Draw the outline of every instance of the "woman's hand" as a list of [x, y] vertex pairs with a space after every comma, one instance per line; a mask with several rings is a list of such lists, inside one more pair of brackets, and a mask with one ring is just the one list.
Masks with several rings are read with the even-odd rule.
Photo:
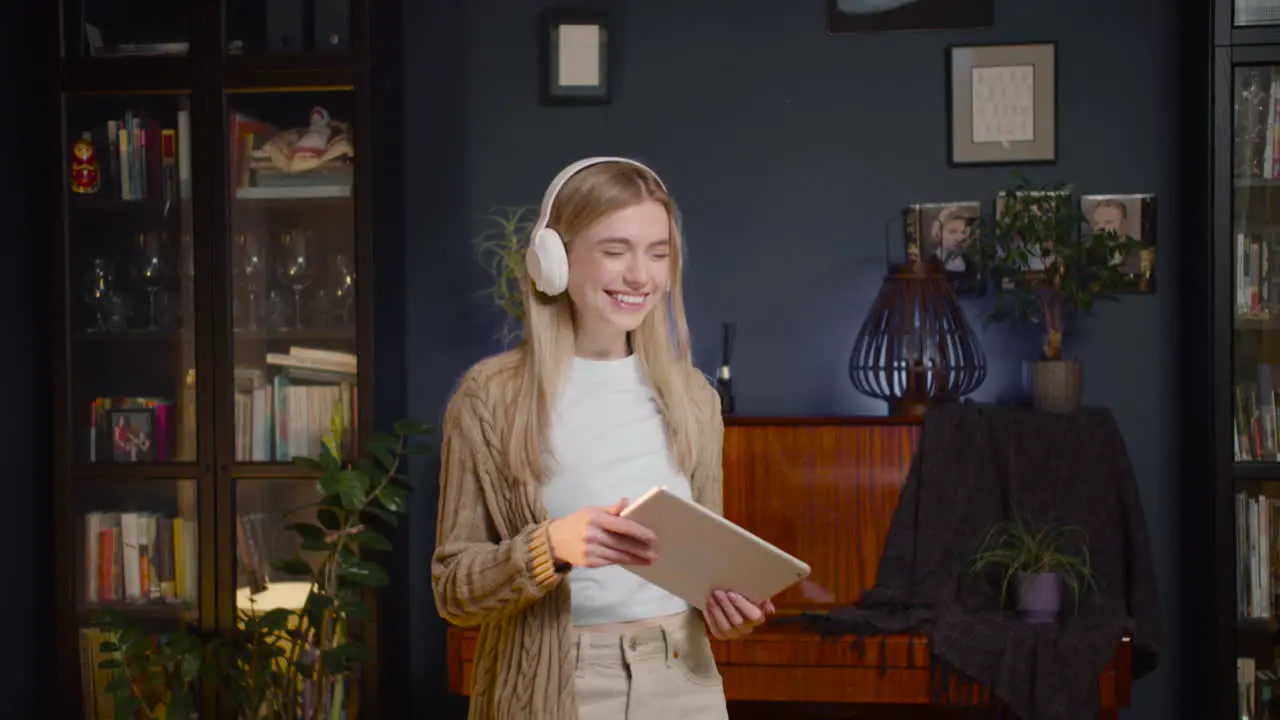
[[709, 598], [704, 613], [713, 636], [720, 640], [733, 640], [746, 636], [776, 612], [770, 599], [758, 606], [739, 594], [731, 591], [715, 590]]
[[647, 565], [656, 559], [656, 535], [647, 528], [631, 520], [618, 516], [628, 501], [624, 498], [612, 507], [585, 507], [569, 515], [551, 522], [547, 527], [552, 554], [556, 561], [570, 564], [575, 567], [599, 567], [609, 565]]

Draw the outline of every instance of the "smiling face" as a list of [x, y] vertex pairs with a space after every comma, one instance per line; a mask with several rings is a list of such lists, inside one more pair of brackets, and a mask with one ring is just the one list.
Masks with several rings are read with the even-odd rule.
[[672, 269], [672, 246], [670, 218], [664, 206], [653, 200], [645, 200], [603, 216], [572, 240], [568, 247], [569, 273], [568, 293], [572, 301], [577, 343], [583, 354], [615, 356], [625, 351], [627, 333], [634, 331], [661, 300], [670, 282]]

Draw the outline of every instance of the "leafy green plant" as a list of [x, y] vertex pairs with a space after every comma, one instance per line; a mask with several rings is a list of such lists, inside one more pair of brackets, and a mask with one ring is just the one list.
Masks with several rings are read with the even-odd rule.
[[492, 285], [485, 291], [494, 303], [506, 316], [500, 335], [504, 343], [510, 344], [525, 319], [522, 280], [526, 276], [524, 254], [530, 232], [539, 209], [531, 206], [494, 207], [483, 218], [489, 225], [473, 242], [477, 256], [492, 278]]
[[113, 700], [116, 720], [132, 720], [139, 718], [162, 720], [187, 720], [196, 714], [199, 702], [195, 689], [197, 680], [204, 668], [204, 640], [183, 627], [174, 632], [159, 636], [143, 633], [127, 614], [110, 608], [101, 613], [94, 624], [106, 633], [109, 639], [100, 644], [99, 650], [106, 656], [97, 667], [108, 671], [110, 678], [104, 692]]
[[1072, 591], [1077, 609], [1082, 592], [1091, 589], [1096, 590], [1096, 578], [1091, 567], [1087, 534], [1077, 527], [1052, 524], [1034, 528], [1022, 519], [998, 522], [989, 528], [971, 562], [971, 572], [977, 575], [992, 567], [1000, 568], [1000, 602], [1002, 608], [1006, 605], [1009, 584], [1016, 574], [1057, 573]]
[[1018, 171], [998, 203], [994, 226], [978, 221], [971, 230], [964, 254], [977, 263], [984, 276], [996, 282], [994, 303], [983, 324], [1014, 319], [1044, 326], [1043, 360], [1062, 359], [1062, 340], [1068, 314], [1091, 311], [1098, 300], [1116, 300], [1116, 294], [1127, 278], [1111, 260], [1137, 250], [1140, 243], [1110, 230], [1086, 233], [1084, 218], [1075, 205], [1072, 185], [1064, 183], [1034, 186]]
[[[413, 438], [433, 432], [431, 427], [405, 419], [394, 424], [394, 434], [375, 434], [364, 443], [366, 457], [344, 458], [341, 441], [348, 433], [336, 411], [318, 457], [293, 457], [295, 465], [316, 474], [321, 500], [285, 514], [294, 515], [305, 511], [315, 520], [297, 520], [286, 527], [299, 538], [301, 552], [271, 566], [286, 575], [304, 578], [307, 587], [301, 607], [258, 608], [251, 595], [249, 608], [239, 610], [237, 628], [232, 633], [201, 639], [181, 629], [166, 646], [144, 642], [132, 618], [120, 613], [104, 615], [98, 624], [116, 635], [113, 643], [104, 643], [101, 650], [123, 656], [102, 661], [100, 667], [116, 669], [129, 684], [113, 682], [113, 691], [126, 697], [125, 709], [141, 708], [147, 695], [136, 691], [137, 701], [130, 701], [126, 688], [158, 682], [154, 677], [166, 678], [165, 720], [189, 720], [197, 704], [190, 698], [195, 677], [214, 683], [222, 696], [244, 720], [308, 720], [333, 717], [333, 711], [341, 706], [349, 680], [357, 674], [366, 651], [351, 631], [356, 622], [371, 617], [362, 599], [363, 590], [385, 586], [390, 578], [373, 555], [393, 548], [386, 534], [406, 511], [410, 488], [403, 464], [406, 457], [430, 452], [429, 444]], [[304, 553], [319, 559], [306, 560]]]

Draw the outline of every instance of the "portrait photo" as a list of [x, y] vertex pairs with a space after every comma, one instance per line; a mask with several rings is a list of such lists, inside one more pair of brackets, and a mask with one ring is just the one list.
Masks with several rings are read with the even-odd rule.
[[932, 258], [939, 261], [952, 287], [958, 295], [975, 296], [985, 294], [985, 284], [978, 264], [971, 255], [968, 242], [981, 216], [982, 201], [955, 201], [951, 202], [914, 204], [905, 209], [905, 229], [904, 248], [908, 257], [923, 260]]
[[1152, 194], [1127, 194], [1123, 195], [1082, 195], [1080, 202], [1084, 225], [1083, 232], [1112, 231], [1124, 239], [1138, 242], [1138, 247], [1122, 256], [1118, 255], [1110, 261], [1117, 266], [1125, 277], [1124, 291], [1143, 293], [1155, 292], [1155, 269], [1157, 238], [1156, 227], [1156, 197]]
[[[1032, 277], [1044, 275], [1055, 261], [1051, 240], [1032, 244], [1024, 243], [1021, 237], [1014, 237], [1011, 242], [1025, 249], [1028, 256], [1025, 265], [1025, 272]], [[1065, 191], [1025, 191], [1018, 196], [1030, 198], [1044, 197], [1042, 208], [1044, 212], [1051, 213], [1065, 207], [1071, 195]], [[1007, 202], [1008, 194], [1002, 191], [997, 196], [995, 203], [995, 223], [998, 227]], [[1009, 284], [1007, 279], [1002, 281], [1005, 286]]]
[[155, 440], [154, 436], [155, 418], [153, 409], [130, 408], [130, 409], [109, 410], [107, 416], [110, 435], [111, 455], [113, 462], [152, 462], [155, 457]]

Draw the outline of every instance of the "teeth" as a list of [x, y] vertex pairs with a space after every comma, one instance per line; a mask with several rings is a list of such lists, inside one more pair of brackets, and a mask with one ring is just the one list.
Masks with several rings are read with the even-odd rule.
[[637, 305], [643, 302], [645, 296], [637, 295], [627, 295], [615, 293], [610, 293], [612, 297], [613, 297], [623, 304], [630, 304]]

